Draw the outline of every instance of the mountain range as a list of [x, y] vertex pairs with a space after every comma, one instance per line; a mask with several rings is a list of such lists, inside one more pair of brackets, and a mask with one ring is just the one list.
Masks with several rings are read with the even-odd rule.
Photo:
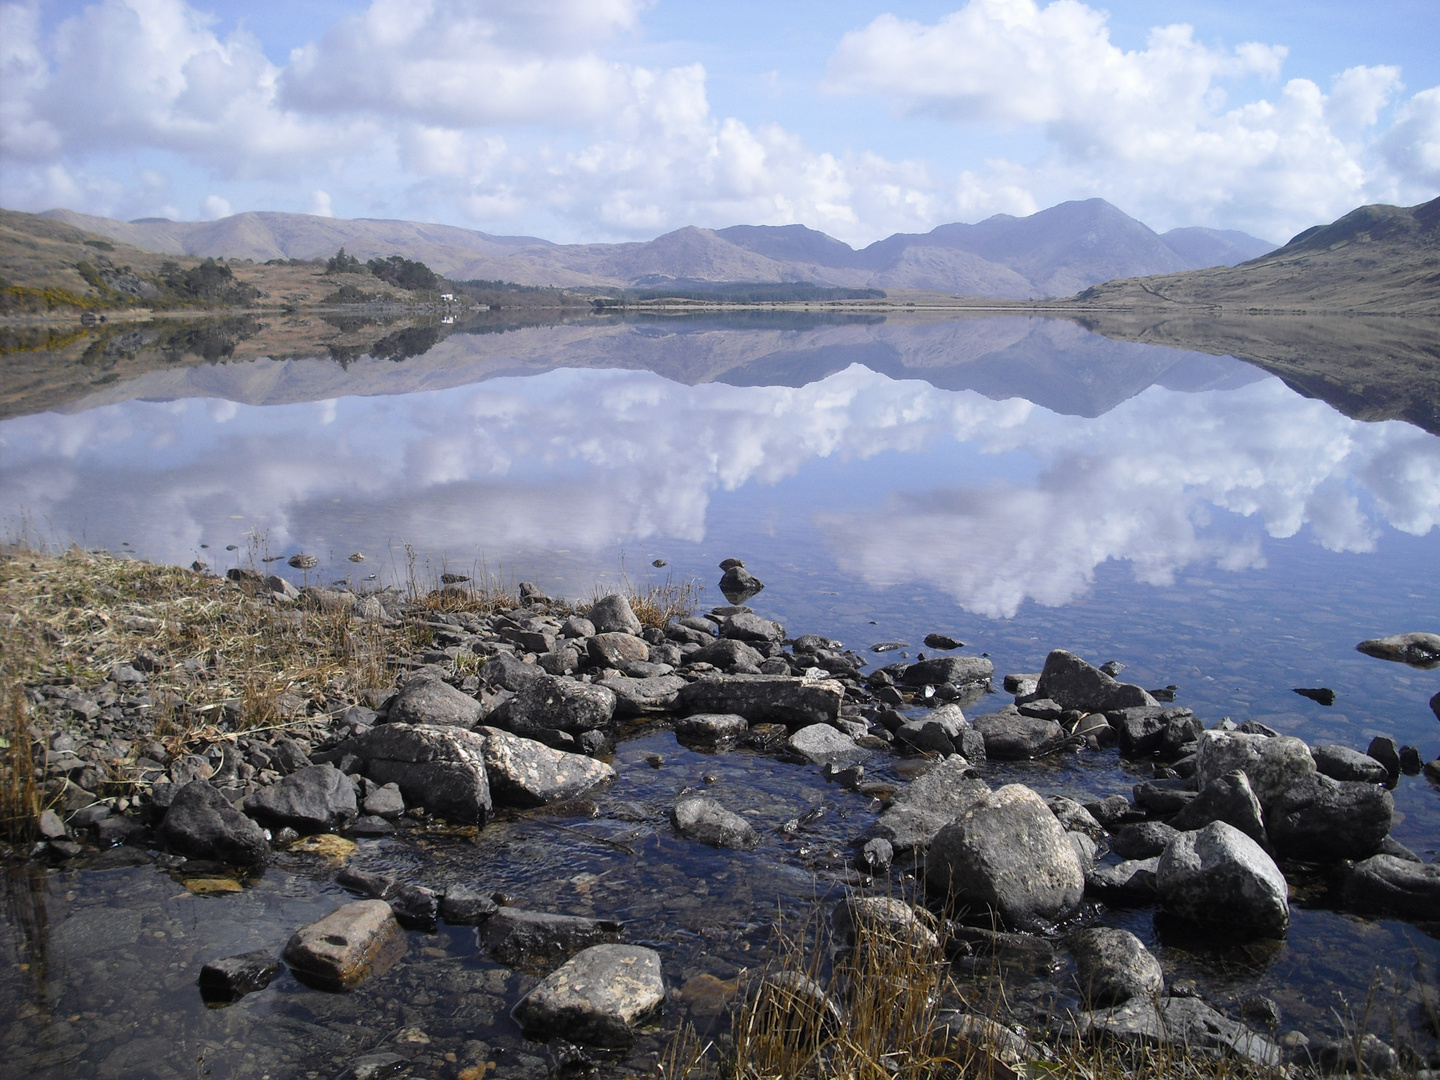
[[248, 212], [209, 222], [180, 222], [152, 217], [126, 222], [64, 210], [50, 210], [45, 216], [120, 242], [160, 253], [263, 261], [328, 257], [341, 247], [361, 259], [399, 254], [425, 263], [453, 280], [504, 280], [526, 285], [646, 289], [744, 282], [809, 282], [817, 285], [941, 291], [954, 295], [1021, 300], [1066, 296], [1107, 280], [1232, 265], [1265, 254], [1275, 246], [1241, 232], [1188, 227], [1159, 234], [1100, 198], [1062, 203], [1024, 218], [999, 214], [976, 224], [946, 224], [923, 234], [896, 234], [860, 249], [805, 226], [738, 226], [717, 230], [687, 227], [646, 242], [562, 245], [529, 236], [499, 236], [451, 226], [376, 219], [345, 220], [279, 212]]

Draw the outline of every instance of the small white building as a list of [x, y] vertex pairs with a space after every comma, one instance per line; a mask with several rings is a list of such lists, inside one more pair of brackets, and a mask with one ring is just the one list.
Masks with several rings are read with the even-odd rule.
[[443, 293], [440, 297], [441, 301], [444, 302], [449, 303], [454, 301], [454, 295], [450, 293]]

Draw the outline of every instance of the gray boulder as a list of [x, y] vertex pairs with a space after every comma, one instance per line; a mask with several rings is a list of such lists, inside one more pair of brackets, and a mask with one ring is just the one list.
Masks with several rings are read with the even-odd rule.
[[1414, 632], [1377, 639], [1368, 639], [1356, 645], [1357, 650], [1369, 656], [1425, 668], [1440, 666], [1440, 634], [1420, 632]]
[[1132, 860], [1158, 857], [1178, 834], [1176, 829], [1166, 823], [1155, 821], [1147, 821], [1126, 825], [1116, 832], [1111, 841], [1111, 849], [1122, 859]]
[[1265, 829], [1262, 809], [1246, 774], [1237, 770], [1212, 780], [1170, 820], [1170, 826], [1181, 831], [1192, 831], [1200, 829], [1214, 821], [1224, 821], [1258, 842], [1265, 839]]
[[907, 720], [894, 731], [895, 738], [922, 752], [937, 753], [947, 756], [959, 751], [964, 732], [972, 729], [958, 704], [944, 704], [921, 717]]
[[764, 584], [741, 565], [727, 567], [719, 583], [720, 592], [733, 604], [741, 604], [764, 589]]
[[858, 746], [853, 738], [828, 724], [812, 724], [795, 731], [787, 741], [788, 748], [814, 764], [841, 767], [857, 764], [870, 758], [870, 751]]
[[1065, 830], [1079, 832], [1098, 842], [1105, 838], [1106, 831], [1088, 810], [1079, 802], [1064, 796], [1051, 796], [1046, 799], [1047, 805]]
[[1390, 778], [1390, 771], [1384, 764], [1368, 755], [1340, 745], [1322, 744], [1311, 747], [1311, 753], [1319, 773], [1339, 781], [1360, 781], [1375, 784], [1385, 784]]
[[1138, 686], [1120, 683], [1111, 676], [1071, 653], [1056, 649], [1049, 654], [1035, 691], [1036, 697], [1053, 699], [1064, 708], [1090, 712], [1109, 712], [1138, 706], [1153, 707], [1158, 705], [1154, 698]]
[[481, 671], [481, 676], [488, 684], [515, 692], [546, 674], [543, 668], [535, 664], [527, 664], [508, 652], [499, 652], [486, 661]]
[[198, 981], [203, 998], [208, 1002], [235, 1001], [247, 994], [264, 989], [283, 965], [270, 951], [260, 950], [207, 962], [202, 969]]
[[1231, 825], [1217, 821], [1198, 831], [1179, 833], [1159, 858], [1156, 874], [1157, 887], [1166, 911], [1192, 922], [1278, 936], [1289, 926], [1288, 884], [1273, 860], [1256, 842]]
[[567, 957], [597, 944], [615, 941], [625, 927], [616, 921], [532, 911], [510, 907], [499, 907], [485, 923], [482, 938], [485, 950], [497, 962], [511, 966], [549, 962]]
[[1137, 996], [1113, 1008], [1082, 1013], [1076, 1018], [1081, 1034], [1090, 1039], [1102, 1037], [1128, 1043], [1158, 1047], [1175, 1046], [1198, 1056], [1216, 1053], [1235, 1056], [1244, 1061], [1267, 1068], [1274, 1068], [1282, 1062], [1281, 1049], [1269, 1039], [1225, 1017], [1195, 997], [1169, 997], [1156, 1000]]
[[693, 796], [679, 800], [672, 810], [671, 817], [676, 830], [688, 838], [713, 847], [746, 850], [754, 849], [759, 843], [759, 837], [752, 826], [743, 817], [726, 810], [714, 799], [702, 796]]
[[272, 828], [290, 827], [302, 834], [344, 830], [356, 817], [358, 812], [354, 789], [347, 777], [332, 765], [324, 764], [300, 769], [268, 787], [260, 789], [243, 800], [246, 813]]
[[859, 934], [870, 934], [874, 941], [890, 941], [917, 949], [939, 949], [939, 940], [932, 926], [933, 918], [928, 912], [920, 912], [899, 898], [875, 896], [864, 897], [851, 895], [839, 902], [832, 908], [831, 921], [837, 941], [846, 946], [854, 946]]
[[726, 616], [720, 626], [720, 634], [725, 638], [754, 642], [779, 642], [785, 638], [785, 629], [781, 624], [750, 613], [740, 613]]
[[993, 664], [988, 658], [959, 656], [932, 658], [915, 663], [906, 668], [901, 680], [906, 685], [913, 686], [951, 684], [964, 686], [989, 682], [993, 674]]
[[614, 777], [616, 772], [608, 765], [587, 756], [555, 750], [541, 743], [490, 727], [482, 727], [476, 732], [484, 738], [483, 756], [493, 799], [500, 804], [524, 807], [533, 807], [575, 797]]
[[480, 717], [480, 701], [435, 678], [412, 678], [395, 697], [390, 698], [390, 706], [385, 719], [394, 724], [434, 724], [446, 727], [474, 727]]
[[697, 714], [676, 720], [674, 729], [677, 738], [685, 742], [713, 747], [733, 743], [748, 730], [748, 723], [745, 718], [736, 714]]
[[389, 724], [378, 725], [350, 742], [351, 751], [364, 761], [364, 774], [377, 784], [396, 783], [408, 805], [420, 807], [460, 824], [484, 825], [490, 819], [492, 803], [484, 760], [485, 737], [462, 729]]
[[1387, 854], [1379, 854], [1357, 863], [1346, 880], [1343, 891], [1345, 903], [1352, 909], [1426, 921], [1440, 920], [1440, 864], [1423, 864]]
[[1120, 1004], [1133, 998], [1154, 999], [1164, 988], [1164, 974], [1160, 963], [1135, 935], [1120, 928], [1096, 927], [1079, 931], [1068, 938], [1066, 943], [1076, 963], [1076, 978], [1082, 997], [1090, 1007]]
[[667, 674], [643, 678], [632, 678], [617, 672], [608, 672], [598, 685], [612, 692], [616, 701], [615, 711], [617, 716], [630, 717], [673, 711], [677, 704], [680, 692], [688, 683], [680, 676]]
[[499, 907], [492, 897], [467, 884], [449, 885], [441, 899], [439, 913], [446, 922], [452, 925], [480, 925], [493, 916]]
[[761, 675], [706, 676], [689, 684], [680, 692], [677, 707], [681, 713], [732, 713], [744, 716], [750, 723], [765, 722], [780, 723], [792, 728], [831, 721], [838, 718], [844, 692], [843, 684], [835, 680]]
[[526, 737], [548, 730], [558, 730], [573, 734], [606, 727], [615, 715], [616, 699], [614, 692], [600, 685], [582, 683], [571, 679], [546, 674], [532, 681], [517, 692], [507, 708], [507, 722], [513, 732]]
[[1080, 863], [1062, 828], [1042, 799], [1029, 788], [1013, 783], [980, 798], [936, 835], [926, 856], [926, 882], [953, 904], [986, 906], [1017, 929], [1032, 931], [1048, 928], [1075, 912], [1083, 895], [1084, 877]]
[[202, 779], [195, 779], [175, 791], [161, 826], [161, 836], [169, 849], [186, 856], [242, 865], [254, 865], [264, 861], [270, 849], [262, 827], [234, 807], [224, 795]]
[[689, 663], [706, 663], [723, 670], [728, 670], [738, 665], [758, 668], [765, 658], [754, 648], [745, 642], [732, 639], [719, 639], [703, 645], [687, 657]]
[[1202, 733], [1198, 740], [1195, 779], [1197, 790], [1202, 790], [1213, 781], [1237, 770], [1244, 772], [1261, 807], [1267, 811], [1282, 794], [1305, 778], [1316, 774], [1315, 763], [1306, 744], [1300, 739], [1283, 736], [1269, 736], [1238, 731], [1209, 730]]
[[592, 663], [601, 667], [623, 668], [632, 662], [649, 660], [649, 647], [643, 638], [628, 633], [614, 632], [596, 634], [588, 639], [587, 650]]
[[940, 762], [896, 792], [880, 817], [859, 836], [857, 843], [861, 845], [875, 839], [887, 840], [896, 854], [923, 854], [941, 830], [977, 802], [990, 794], [990, 790], [967, 760], [957, 755]]
[[404, 937], [387, 901], [375, 899], [348, 903], [325, 917], [296, 931], [284, 948], [283, 959], [304, 980], [330, 990], [345, 990], [353, 988], [375, 969], [393, 962], [405, 948]]
[[616, 632], [639, 636], [643, 630], [643, 626], [634, 613], [627, 598], [621, 594], [610, 594], [595, 602], [587, 616], [598, 634]]
[[1284, 857], [1316, 862], [1365, 859], [1376, 852], [1389, 832], [1393, 821], [1394, 801], [1390, 793], [1378, 785], [1360, 782], [1337, 781], [1319, 774], [1311, 774], [1287, 789], [1268, 809], [1266, 814], [1267, 834], [1275, 850]]
[[626, 944], [596, 945], [577, 955], [531, 990], [512, 1010], [512, 1015], [529, 1038], [541, 1041], [557, 1036], [579, 1043], [606, 1047], [629, 1047], [635, 1040], [635, 1027], [660, 1011], [666, 998], [660, 955], [651, 949]]
[[984, 738], [986, 757], [998, 760], [1029, 760], [1043, 755], [1060, 746], [1066, 740], [1066, 733], [1058, 722], [1023, 715], [1012, 704], [996, 712], [975, 718], [971, 726]]

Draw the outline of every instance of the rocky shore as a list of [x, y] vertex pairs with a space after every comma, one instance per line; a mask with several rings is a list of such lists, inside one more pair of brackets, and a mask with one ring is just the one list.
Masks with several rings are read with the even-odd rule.
[[[1054, 970], [1059, 952], [1072, 958], [1078, 1007], [1018, 1033], [961, 1008], [936, 1019], [946, 1046], [1004, 1070], [1048, 1055], [1047, 1043], [1101, 1041], [1233, 1058], [1260, 1068], [1375, 1072], [1440, 1070], [1435, 999], [1423, 997], [1389, 1039], [1333, 1042], [1286, 1026], [1263, 997], [1230, 1016], [1166, 970], [1134, 933], [1086, 923], [1104, 906], [1152, 910], [1189, 931], [1263, 943], [1285, 937], [1296, 895], [1358, 915], [1440, 925], [1440, 871], [1391, 838], [1395, 786], [1420, 773], [1440, 784], [1440, 759], [1381, 735], [1364, 748], [1309, 744], [1256, 723], [1197, 717], [1168, 693], [1121, 681], [1122, 667], [1053, 649], [1038, 673], [995, 673], [990, 660], [937, 633], [926, 640], [932, 654], [875, 667], [833, 639], [788, 631], [739, 602], [646, 625], [619, 592], [577, 608], [522, 584], [518, 599], [481, 604], [465, 580], [408, 600], [392, 590], [364, 596], [237, 569], [222, 588], [304, 635], [315, 624], [388, 642], [384, 682], [342, 681], [267, 701], [264, 725], [242, 698], [176, 706], [176, 684], [203, 682], [219, 656], [141, 646], [93, 682], [50, 674], [23, 687], [42, 804], [34, 840], [11, 854], [58, 866], [124, 845], [168, 869], [240, 875], [285, 851], [320, 850], [343, 858], [371, 837], [474, 836], [501, 813], [520, 814], [596, 796], [617, 780], [616, 745], [638, 729], [670, 728], [681, 744], [715, 755], [760, 754], [872, 798], [878, 813], [850, 836], [849, 867], [831, 878], [849, 889], [830, 917], [840, 946], [862, 925], [901, 941], [933, 940], [959, 975], [999, 964]], [[490, 958], [545, 973], [510, 1010], [528, 1040], [622, 1051], [678, 997], [651, 928], [514, 906], [481, 878], [443, 881], [373, 872], [357, 861], [333, 874], [351, 899], [264, 951], [216, 957], [193, 975], [207, 1001], [223, 1003], [264, 991], [282, 964], [317, 992], [345, 991], [400, 962], [406, 936], [448, 925], [475, 926]], [[770, 842], [719, 789], [678, 793], [667, 826], [690, 843], [743, 854]], [[1014, 780], [1016, 767], [1111, 754], [1140, 776], [1130, 795], [1069, 799]], [[1371, 655], [1427, 667], [1440, 653], [1435, 635], [1412, 634], [1361, 645]], [[739, 599], [764, 587], [730, 559], [723, 584]], [[900, 758], [914, 779], [899, 787], [866, 776]], [[383, 1075], [396, 1061], [353, 1061], [349, 1075]], [[153, 615], [130, 613], [130, 635], [161, 631]], [[820, 1012], [846, 1022], [844, 1002], [825, 1000]], [[1011, 783], [986, 780], [1001, 766]], [[1010, 700], [994, 708], [998, 683]]]

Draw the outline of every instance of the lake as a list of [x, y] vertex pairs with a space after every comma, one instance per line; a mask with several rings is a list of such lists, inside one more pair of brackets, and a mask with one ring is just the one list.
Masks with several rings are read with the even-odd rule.
[[[73, 393], [57, 409], [0, 420], [0, 516], [9, 535], [225, 568], [309, 551], [322, 565], [293, 580], [377, 587], [458, 572], [534, 583], [549, 595], [583, 597], [616, 580], [698, 583], [703, 607], [721, 603], [718, 562], [735, 556], [767, 586], [749, 604], [792, 634], [823, 633], [883, 664], [922, 651], [926, 633], [953, 634], [1002, 673], [1038, 671], [1052, 647], [1126, 665], [1124, 679], [1174, 693], [1205, 722], [1258, 720], [1282, 733], [1363, 750], [1377, 733], [1440, 756], [1440, 730], [1427, 704], [1440, 676], [1356, 653], [1362, 639], [1440, 626], [1440, 437], [1402, 420], [1362, 422], [1240, 360], [1104, 338], [1068, 321], [1025, 316], [944, 318], [764, 313], [735, 316], [578, 318], [553, 325], [448, 327], [398, 347], [268, 359], [166, 360]], [[150, 865], [10, 873], [11, 959], [0, 979], [9, 1046], [22, 1046], [31, 1076], [192, 1076], [198, 1055], [215, 1076], [334, 1075], [377, 1023], [401, 1052], [496, 1056], [500, 1075], [543, 1075], [544, 1048], [525, 1044], [504, 1014], [534, 978], [481, 957], [472, 931], [441, 929], [390, 973], [348, 995], [322, 995], [285, 978], [227, 1010], [205, 1010], [192, 983], [205, 959], [273, 944], [345, 895], [300, 860], [280, 858], [243, 897], [193, 898]], [[656, 811], [709, 771], [767, 828], [822, 807], [815, 824], [746, 855], [693, 851], [662, 824], [612, 825], [637, 858], [525, 820], [487, 829], [476, 847], [422, 851], [371, 840], [377, 862], [432, 874], [479, 860], [496, 886], [544, 909], [625, 918], [635, 940], [659, 942], [674, 986], [703, 973], [729, 979], [763, 948], [777, 900], [793, 911], [838, 890], [845, 842], [875, 813], [864, 797], [825, 784], [816, 771], [746, 752], [706, 757], [653, 730], [619, 745], [615, 799]], [[1170, 976], [1193, 977], [1215, 1002], [1263, 992], [1280, 1003], [1284, 1028], [1329, 1035], [1381, 980], [1413, 998], [1417, 964], [1434, 979], [1440, 948], [1432, 930], [1299, 904], [1286, 942], [1261, 958], [1162, 936], [1149, 910], [1101, 910], [1090, 917], [1130, 928], [1155, 947]], [[1138, 775], [1110, 752], [1032, 766], [994, 765], [985, 775], [1083, 799], [1127, 791]], [[1440, 854], [1440, 789], [1420, 776], [1400, 779], [1393, 836], [1431, 862]], [[37, 908], [52, 939], [42, 974], [21, 970]], [[1294, 693], [1296, 686], [1334, 689], [1330, 708]], [[1003, 692], [966, 709], [976, 715], [1009, 701]]]

